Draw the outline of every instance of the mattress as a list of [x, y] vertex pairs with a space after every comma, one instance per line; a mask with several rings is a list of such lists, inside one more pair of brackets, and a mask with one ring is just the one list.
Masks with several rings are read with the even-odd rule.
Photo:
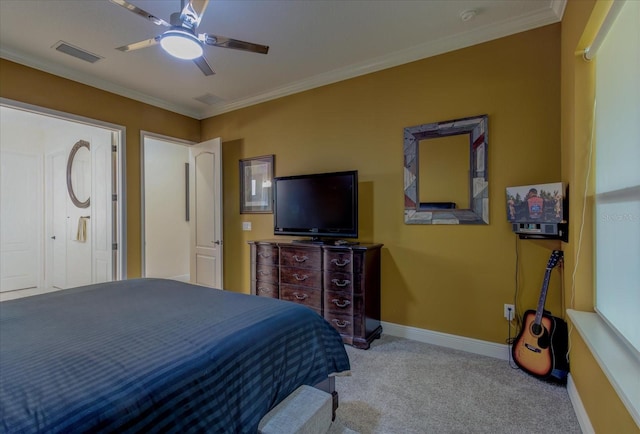
[[163, 432], [255, 433], [261, 418], [300, 385], [314, 385], [335, 374], [347, 372], [351, 367], [340, 336], [324, 319], [306, 307], [284, 301], [229, 292], [164, 279], [134, 279], [87, 286], [0, 303], [0, 432], [12, 433], [53, 432]]

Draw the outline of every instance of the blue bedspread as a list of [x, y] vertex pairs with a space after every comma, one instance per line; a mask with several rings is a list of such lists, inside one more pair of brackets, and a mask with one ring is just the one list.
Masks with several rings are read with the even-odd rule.
[[315, 385], [331, 374], [350, 370], [349, 361], [339, 334], [322, 318], [309, 309], [289, 302], [216, 290], [163, 279], [136, 279], [88, 286], [0, 303], [0, 432], [12, 433], [59, 432], [162, 432], [255, 433], [263, 415], [302, 384]]

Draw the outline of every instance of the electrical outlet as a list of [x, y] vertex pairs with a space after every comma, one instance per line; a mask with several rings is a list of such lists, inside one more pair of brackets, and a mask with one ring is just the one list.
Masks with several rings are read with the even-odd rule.
[[515, 306], [512, 304], [504, 304], [504, 310], [503, 314], [505, 318], [509, 321], [513, 320], [515, 316]]

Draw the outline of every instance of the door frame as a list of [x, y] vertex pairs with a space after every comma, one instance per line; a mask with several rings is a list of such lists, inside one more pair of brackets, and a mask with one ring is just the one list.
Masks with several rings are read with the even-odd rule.
[[122, 280], [127, 278], [127, 259], [126, 194], [126, 128], [123, 126], [60, 111], [18, 101], [0, 97], [0, 105], [17, 110], [25, 111], [40, 115], [109, 130], [117, 136], [115, 169], [117, 173], [115, 178], [117, 198], [115, 202], [113, 225], [114, 242], [117, 246], [113, 267], [115, 268], [114, 280]]
[[184, 146], [188, 147], [197, 143], [186, 140], [155, 133], [149, 131], [141, 130], [140, 135], [140, 191], [141, 201], [140, 205], [141, 245], [141, 277], [146, 277], [146, 212], [145, 207], [146, 203], [145, 190], [145, 140], [146, 138], [159, 140], [172, 143], [178, 146]]

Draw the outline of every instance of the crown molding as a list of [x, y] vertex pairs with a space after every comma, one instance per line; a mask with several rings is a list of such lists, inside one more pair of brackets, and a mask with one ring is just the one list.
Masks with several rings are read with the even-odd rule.
[[203, 119], [327, 85], [419, 60], [493, 40], [561, 21], [568, 0], [550, 0], [548, 7], [518, 18], [492, 24], [470, 31], [422, 44], [387, 55], [320, 74], [246, 98], [219, 103], [201, 110], [197, 110], [154, 97], [145, 93], [54, 64], [40, 60], [28, 55], [20, 54], [4, 49], [0, 49], [0, 57], [11, 61], [103, 90], [196, 119]]
[[551, 8], [556, 15], [558, 19], [558, 21], [561, 21], [566, 7], [567, 1], [568, 0], [552, 0], [551, 3]]
[[451, 37], [443, 38], [392, 53], [388, 55], [327, 72], [256, 95], [251, 97], [214, 105], [204, 111], [204, 117], [210, 117], [272, 100], [326, 85], [419, 60], [486, 42], [547, 25], [560, 22], [567, 0], [551, 0], [548, 8], [514, 19], [507, 20], [455, 35]]
[[115, 94], [160, 108], [190, 117], [200, 119], [202, 113], [144, 93], [128, 87], [118, 85], [112, 82], [100, 79], [88, 74], [72, 70], [63, 66], [49, 62], [45, 62], [32, 56], [14, 52], [0, 47], [0, 58], [4, 59], [48, 73], [83, 84]]

